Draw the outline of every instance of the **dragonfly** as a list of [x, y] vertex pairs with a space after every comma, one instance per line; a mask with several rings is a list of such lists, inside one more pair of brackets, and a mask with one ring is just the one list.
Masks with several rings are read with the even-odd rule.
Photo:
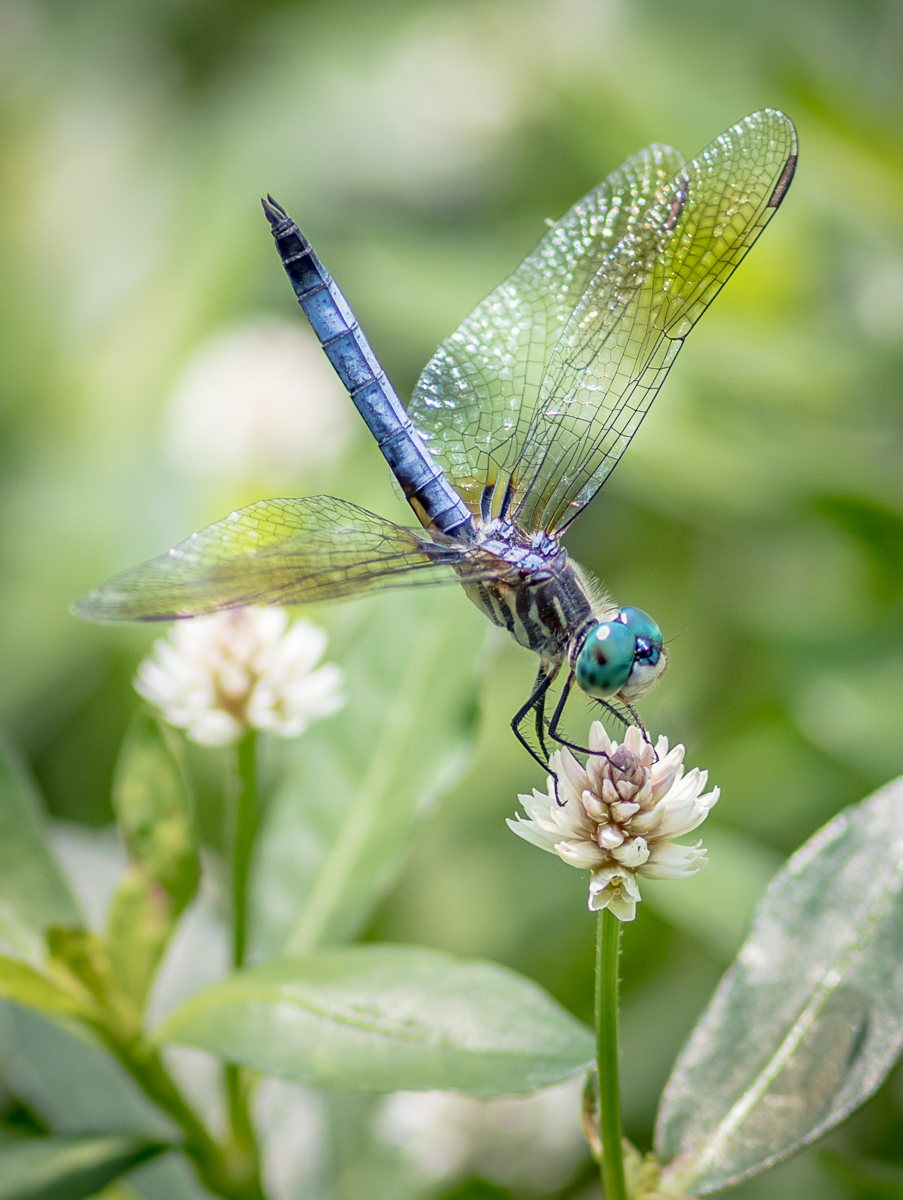
[[[294, 605], [361, 597], [390, 588], [459, 583], [475, 606], [539, 659], [534, 687], [510, 724], [526, 751], [548, 770], [550, 743], [587, 751], [564, 738], [562, 716], [573, 686], [626, 722], [624, 709], [642, 726], [633, 706], [661, 676], [668, 662], [661, 629], [643, 609], [618, 606], [562, 546], [562, 535], [600, 490], [640, 426], [687, 336], [775, 214], [791, 184], [797, 160], [797, 137], [789, 118], [767, 108], [733, 125], [689, 163], [670, 146], [654, 144], [631, 157], [557, 221], [516, 271], [480, 304], [429, 360], [405, 408], [337, 286], [292, 218], [270, 196], [262, 203], [282, 262], [301, 307], [381, 451], [420, 525], [407, 528], [334, 496], [263, 500], [235, 511], [162, 555], [119, 574], [75, 603], [75, 614], [94, 621], [169, 621], [247, 605]], [[550, 687], [560, 675], [563, 683], [550, 720], [546, 714]]]

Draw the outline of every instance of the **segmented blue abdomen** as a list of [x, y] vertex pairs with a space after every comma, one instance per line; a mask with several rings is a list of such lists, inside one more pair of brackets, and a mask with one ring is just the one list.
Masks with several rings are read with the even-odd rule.
[[466, 538], [474, 533], [471, 513], [432, 458], [367, 341], [341, 291], [330, 276], [293, 220], [271, 198], [263, 203], [284, 266], [300, 304], [327, 355], [368, 426], [409, 501], [426, 514], [425, 522], [448, 535]]

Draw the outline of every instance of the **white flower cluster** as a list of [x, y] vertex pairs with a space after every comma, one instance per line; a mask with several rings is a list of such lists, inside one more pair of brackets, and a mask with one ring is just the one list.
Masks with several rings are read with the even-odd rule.
[[677, 745], [669, 752], [667, 738], [660, 737], [654, 749], [636, 726], [629, 727], [622, 745], [611, 741], [600, 722], [592, 724], [589, 740], [591, 753], [584, 768], [566, 748], [551, 755], [550, 766], [558, 781], [550, 776], [547, 795], [534, 789], [531, 796], [518, 796], [529, 819], [507, 820], [511, 830], [540, 848], [555, 853], [572, 866], [590, 870], [589, 907], [593, 912], [607, 907], [622, 921], [632, 920], [641, 897], [636, 876], [658, 879], [677, 879], [696, 873], [707, 861], [701, 843], [686, 847], [669, 840], [692, 831], [703, 821], [719, 797], [719, 789], [703, 794], [708, 775], [696, 769], [683, 775], [684, 745]]
[[312, 720], [335, 713], [343, 704], [341, 668], [329, 663], [318, 666], [327, 644], [326, 632], [308, 620], [297, 620], [290, 628], [287, 612], [277, 607], [246, 607], [180, 622], [155, 644], [153, 653], [140, 664], [135, 683], [136, 690], [158, 708], [169, 724], [186, 729], [189, 738], [204, 746], [220, 746], [235, 742], [249, 729], [266, 730], [287, 738], [301, 734]]
[[377, 1119], [376, 1134], [384, 1143], [397, 1148], [416, 1178], [428, 1185], [446, 1184], [473, 1175], [499, 1185], [538, 1194], [556, 1192], [571, 1179], [588, 1152], [580, 1118], [583, 1078], [523, 1096], [484, 1100], [443, 1092], [397, 1093], [386, 1098]]

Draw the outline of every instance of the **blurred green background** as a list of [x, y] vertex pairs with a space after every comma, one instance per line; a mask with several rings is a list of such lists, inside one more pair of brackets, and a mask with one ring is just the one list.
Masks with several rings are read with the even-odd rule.
[[[690, 156], [749, 111], [779, 106], [797, 122], [802, 149], [796, 180], [779, 215], [693, 336], [623, 464], [569, 536], [571, 553], [604, 579], [616, 598], [654, 613], [670, 643], [672, 668], [642, 711], [650, 728], [687, 743], [689, 763], [707, 767], [724, 794], [705, 832], [713, 862], [698, 882], [654, 888], [624, 940], [625, 1108], [629, 1136], [647, 1148], [657, 1094], [678, 1048], [742, 937], [751, 905], [777, 863], [833, 814], [903, 769], [903, 15], [899, 0], [765, 0], [756, 6], [707, 0], [383, 0], [245, 0], [0, 0], [0, 716], [30, 758], [55, 816], [100, 827], [109, 821], [109, 774], [133, 703], [130, 678], [153, 633], [91, 628], [66, 615], [69, 601], [113, 572], [158, 552], [236, 506], [267, 495], [331, 492], [406, 520], [366, 431], [336, 416], [329, 453], [319, 458], [306, 435], [259, 432], [260, 452], [214, 452], [222, 437], [215, 403], [198, 400], [197, 378], [223, 348], [291, 339], [301, 323], [258, 204], [269, 190], [294, 214], [341, 285], [403, 396], [436, 345], [536, 243], [546, 226], [628, 155], [651, 141], [668, 141]], [[474, 767], [421, 832], [412, 857], [367, 934], [496, 958], [534, 976], [581, 1017], [591, 1014], [592, 921], [584, 909], [586, 878], [510, 836], [503, 819], [540, 776], [512, 739], [507, 721], [528, 691], [534, 662], [503, 640], [486, 668], [480, 749]], [[832, 1143], [903, 1163], [903, 1083], [897, 1078]], [[746, 1197], [848, 1197], [809, 1154], [734, 1193]], [[456, 1196], [503, 1195], [474, 1182]]]

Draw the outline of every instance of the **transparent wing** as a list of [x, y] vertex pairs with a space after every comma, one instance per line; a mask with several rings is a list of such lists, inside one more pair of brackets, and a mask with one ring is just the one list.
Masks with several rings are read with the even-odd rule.
[[683, 158], [668, 146], [651, 146], [628, 160], [562, 217], [513, 275], [488, 296], [440, 347], [423, 371], [409, 406], [412, 422], [473, 512], [478, 512], [485, 487], [509, 478], [519, 460], [537, 411], [543, 381], [555, 349], [576, 307], [607, 257], [630, 232], [645, 223], [650, 206], [661, 207], [665, 185], [683, 168]]
[[506, 575], [506, 563], [487, 553], [428, 540], [421, 532], [396, 525], [353, 504], [330, 497], [322, 496], [301, 499], [276, 499], [257, 502], [192, 535], [167, 553], [118, 575], [74, 604], [75, 614], [96, 621], [153, 621], [195, 616], [244, 605], [309, 603], [363, 595], [393, 587], [473, 581]]
[[685, 338], [770, 221], [792, 178], [797, 149], [794, 127], [782, 113], [764, 109], [726, 131], [677, 176], [643, 225], [638, 223], [605, 260], [577, 304], [553, 352], [515, 471], [517, 501], [512, 513], [525, 528], [562, 528], [587, 504], [621, 457], [663, 382]]

